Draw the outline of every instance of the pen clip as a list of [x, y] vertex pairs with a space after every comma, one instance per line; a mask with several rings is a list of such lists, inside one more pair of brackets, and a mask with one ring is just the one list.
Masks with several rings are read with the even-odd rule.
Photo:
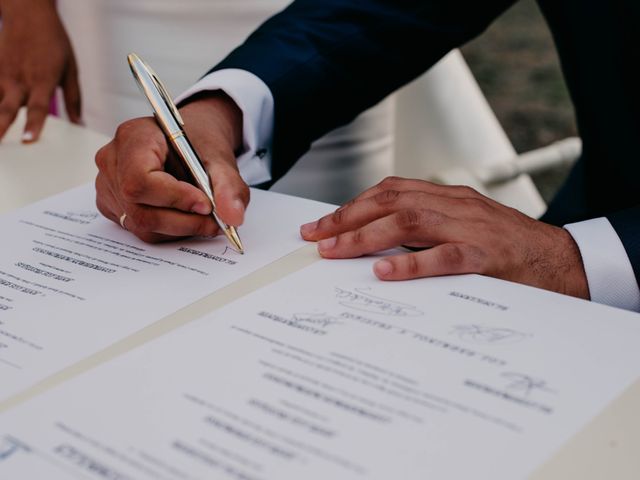
[[[128, 54], [128, 61], [135, 79], [145, 95], [150, 99], [154, 96], [147, 91], [148, 87], [140, 74], [144, 73], [143, 76], [149, 78], [147, 80], [151, 82], [160, 98], [176, 121], [180, 127], [184, 127], [184, 122], [178, 110], [174, 104], [169, 93], [152, 68], [135, 53]], [[143, 72], [138, 72], [138, 69], [142, 69]]]
[[155, 73], [151, 68], [147, 66], [151, 78], [158, 90], [165, 103], [169, 109], [180, 126], [184, 128], [184, 122], [177, 108], [171, 98], [168, 92], [160, 80]]

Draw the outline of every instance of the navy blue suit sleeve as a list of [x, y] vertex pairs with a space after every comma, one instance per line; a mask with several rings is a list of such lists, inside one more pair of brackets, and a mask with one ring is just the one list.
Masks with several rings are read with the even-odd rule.
[[273, 176], [278, 179], [296, 160], [309, 149], [311, 142], [333, 129], [349, 122], [361, 112], [425, 71], [452, 49], [461, 45], [482, 31], [515, 0], [423, 0], [419, 1], [395, 0], [299, 0], [266, 22], [214, 69], [237, 68], [252, 72], [265, 82], [274, 96], [275, 118], [273, 152]]
[[621, 240], [632, 265], [637, 282], [640, 287], [640, 205], [607, 215], [608, 219]]

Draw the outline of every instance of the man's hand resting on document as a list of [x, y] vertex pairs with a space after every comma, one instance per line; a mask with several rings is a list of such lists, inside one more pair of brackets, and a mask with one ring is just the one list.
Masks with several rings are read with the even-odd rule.
[[389, 178], [366, 191], [333, 213], [301, 228], [303, 238], [310, 241], [319, 241], [318, 250], [324, 258], [352, 258], [402, 245], [410, 247], [430, 247], [420, 251], [390, 256], [375, 263], [374, 272], [381, 280], [397, 280], [455, 274], [476, 273], [529, 285], [582, 298], [589, 298], [588, 286], [579, 250], [570, 234], [566, 230], [533, 219], [513, 209], [500, 204], [467, 187], [443, 186], [420, 180]]
[[[119, 126], [114, 139], [97, 152], [96, 161], [99, 171], [96, 181], [97, 205], [101, 213], [118, 224], [122, 215], [126, 213], [125, 227], [146, 242], [160, 242], [193, 235], [211, 236], [218, 234], [218, 228], [211, 214], [211, 205], [204, 193], [186, 181], [188, 177], [185, 170], [174, 155], [161, 129], [152, 116], [128, 121]], [[180, 108], [187, 134], [202, 161], [212, 180], [218, 215], [229, 225], [238, 226], [243, 222], [245, 209], [249, 201], [249, 188], [240, 177], [236, 164], [235, 152], [242, 142], [242, 113], [231, 99], [222, 93], [210, 92], [191, 98], [188, 104]]]

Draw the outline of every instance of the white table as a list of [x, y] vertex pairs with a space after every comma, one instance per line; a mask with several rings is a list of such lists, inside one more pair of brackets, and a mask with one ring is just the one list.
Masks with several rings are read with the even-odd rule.
[[29, 145], [20, 144], [23, 123], [24, 111], [20, 117], [0, 144], [0, 213], [19, 207], [67, 189], [94, 180], [97, 171], [94, 161], [95, 152], [110, 139], [104, 136], [55, 118], [49, 118], [40, 141]]
[[[95, 151], [110, 139], [101, 135], [56, 119], [49, 119], [41, 141], [33, 145], [21, 145], [19, 139], [23, 122], [19, 119], [0, 146], [0, 213], [19, 207], [71, 187], [94, 180], [96, 171], [94, 160]], [[531, 480], [583, 480], [622, 479], [637, 480], [640, 476], [640, 380], [561, 449], [558, 454], [532, 476]], [[16, 404], [132, 348], [194, 319], [272, 281], [277, 276], [298, 269], [316, 260], [310, 249], [303, 249], [163, 319], [152, 326], [56, 375], [14, 400]]]

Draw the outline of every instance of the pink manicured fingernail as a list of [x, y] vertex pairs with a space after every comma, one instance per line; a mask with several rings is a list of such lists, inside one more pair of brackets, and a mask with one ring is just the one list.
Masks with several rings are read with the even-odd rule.
[[193, 206], [192, 211], [192, 212], [203, 215], [208, 215], [211, 211], [211, 210], [210, 206], [204, 203], [198, 202]]
[[337, 242], [337, 237], [333, 237], [323, 240], [321, 240], [318, 244], [318, 249], [321, 251], [325, 251], [330, 250], [335, 247], [335, 246]]
[[374, 271], [377, 275], [381, 277], [385, 277], [389, 275], [393, 272], [393, 264], [386, 260], [380, 260], [374, 264]]
[[21, 140], [24, 142], [29, 142], [33, 141], [34, 137], [34, 136], [33, 132], [29, 131], [25, 131], [22, 135]]
[[300, 231], [303, 236], [306, 236], [312, 234], [317, 228], [317, 221], [315, 221], [303, 225], [300, 227]]

